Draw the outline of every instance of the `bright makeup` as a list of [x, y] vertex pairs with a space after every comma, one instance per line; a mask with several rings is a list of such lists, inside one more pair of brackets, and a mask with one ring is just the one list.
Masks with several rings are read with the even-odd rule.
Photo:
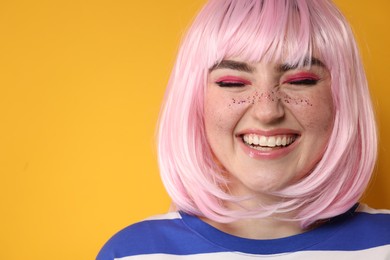
[[302, 105], [313, 106], [313, 105], [308, 99], [300, 97], [296, 98], [296, 97], [293, 98], [286, 94], [282, 93], [279, 91], [270, 91], [258, 93], [260, 92], [256, 91], [251, 95], [240, 98], [233, 98], [231, 99], [232, 103], [229, 103], [229, 107], [233, 106], [234, 105], [251, 104], [255, 104], [257, 102], [262, 102], [266, 101], [271, 102], [277, 102], [281, 101], [287, 104], [298, 105]]
[[303, 85], [313, 85], [317, 83], [320, 78], [315, 74], [310, 72], [300, 72], [286, 77], [282, 84], [286, 84]]
[[240, 77], [234, 76], [224, 76], [220, 78], [215, 82], [221, 87], [238, 87], [242, 86], [251, 85], [251, 82], [247, 80]]

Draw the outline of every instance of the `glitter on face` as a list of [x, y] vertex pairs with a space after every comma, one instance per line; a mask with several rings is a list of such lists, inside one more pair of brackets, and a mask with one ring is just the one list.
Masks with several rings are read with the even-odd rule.
[[228, 105], [230, 107], [233, 105], [251, 104], [253, 105], [258, 102], [260, 102], [266, 100], [273, 102], [277, 102], [281, 101], [287, 104], [313, 106], [313, 105], [308, 99], [304, 98], [293, 98], [286, 94], [282, 93], [279, 91], [271, 91], [258, 93], [260, 92], [256, 91], [255, 91], [253, 95], [248, 96], [244, 98], [236, 99], [237, 98], [232, 98], [232, 103]]

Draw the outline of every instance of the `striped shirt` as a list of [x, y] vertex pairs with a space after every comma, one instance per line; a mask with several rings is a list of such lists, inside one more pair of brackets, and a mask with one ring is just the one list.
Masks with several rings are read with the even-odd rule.
[[241, 260], [257, 259], [288, 260], [298, 259], [303, 260], [341, 259], [346, 260], [351, 259], [358, 260], [362, 259], [390, 260], [390, 211], [384, 210], [374, 210], [362, 204], [339, 216], [331, 219], [325, 224], [317, 228], [298, 235], [277, 239], [264, 240], [246, 239], [230, 235], [218, 230], [196, 217], [180, 212], [174, 212], [150, 218], [130, 226], [117, 233], [108, 241], [97, 256], [97, 260], [129, 260], [133, 259], [144, 260], [167, 259], [179, 260], [184, 259], [196, 260], [200, 259]]

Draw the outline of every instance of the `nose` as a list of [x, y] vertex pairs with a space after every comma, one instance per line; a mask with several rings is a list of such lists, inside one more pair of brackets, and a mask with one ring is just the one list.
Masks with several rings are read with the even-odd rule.
[[265, 124], [270, 124], [278, 122], [284, 118], [285, 114], [285, 108], [283, 103], [281, 99], [278, 94], [278, 92], [271, 91], [269, 92], [259, 94], [257, 99], [252, 105], [252, 112], [255, 119]]

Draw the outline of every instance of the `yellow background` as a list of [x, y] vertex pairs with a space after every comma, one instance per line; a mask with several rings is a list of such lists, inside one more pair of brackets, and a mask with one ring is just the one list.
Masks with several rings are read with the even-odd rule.
[[[165, 212], [169, 205], [169, 200], [159, 180], [154, 143], [154, 132], [160, 104], [182, 33], [204, 0], [167, 0], [161, 1], [109, 0], [35, 0], [1, 0], [0, 5], [0, 189], [0, 259], [93, 259], [104, 242], [115, 232], [129, 224], [154, 214]], [[376, 207], [390, 207], [389, 168], [390, 131], [389, 45], [390, 3], [386, 0], [357, 1], [339, 0], [337, 2], [350, 20], [358, 36], [369, 77], [380, 126], [380, 155], [377, 174], [364, 200]]]

